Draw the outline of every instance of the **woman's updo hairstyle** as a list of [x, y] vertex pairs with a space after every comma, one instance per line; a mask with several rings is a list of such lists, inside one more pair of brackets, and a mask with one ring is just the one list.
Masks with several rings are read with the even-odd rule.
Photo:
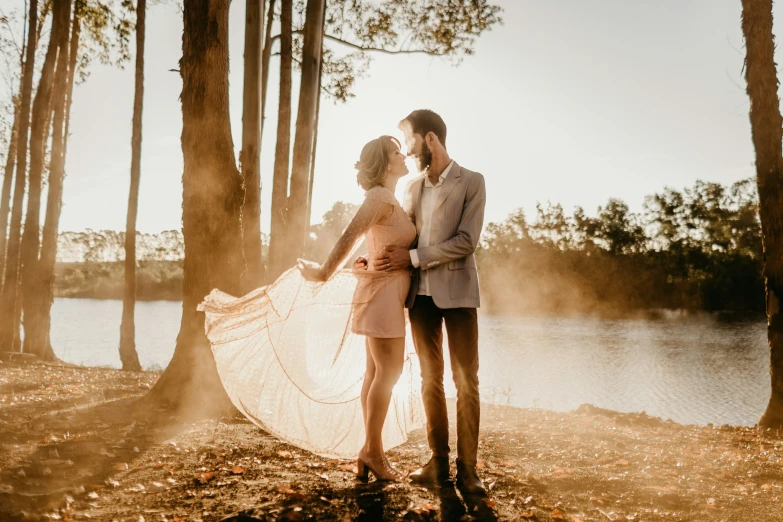
[[401, 148], [399, 141], [392, 136], [384, 135], [367, 143], [363, 148], [361, 152], [359, 161], [356, 162], [355, 167], [358, 171], [357, 176], [357, 182], [366, 192], [374, 187], [383, 184], [388, 175], [389, 163], [389, 154], [394, 151], [394, 147]]

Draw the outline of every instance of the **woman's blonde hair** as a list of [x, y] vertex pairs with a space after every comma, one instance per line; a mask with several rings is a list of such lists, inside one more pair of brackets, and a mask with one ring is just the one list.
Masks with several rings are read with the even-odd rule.
[[382, 185], [388, 175], [389, 163], [389, 154], [394, 151], [394, 147], [401, 148], [400, 142], [392, 136], [384, 135], [369, 142], [364, 146], [361, 152], [359, 161], [356, 162], [355, 167], [358, 171], [357, 176], [357, 182], [364, 190], [368, 191], [377, 185]]

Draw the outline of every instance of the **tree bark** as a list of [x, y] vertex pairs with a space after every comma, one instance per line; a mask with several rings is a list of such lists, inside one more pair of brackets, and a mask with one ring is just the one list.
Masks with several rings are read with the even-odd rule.
[[49, 331], [43, 324], [43, 311], [46, 301], [39, 258], [40, 242], [40, 214], [44, 163], [51, 120], [53, 130], [51, 156], [49, 198], [57, 197], [57, 177], [61, 178], [64, 170], [63, 143], [66, 92], [67, 92], [69, 36], [71, 0], [60, 0], [54, 4], [52, 35], [33, 107], [33, 116], [30, 151], [30, 184], [21, 253], [22, 302], [24, 313], [24, 352], [35, 354], [43, 360], [54, 360], [55, 356], [49, 343]]
[[[321, 90], [323, 75], [323, 59], [320, 59], [318, 78], [317, 97], [313, 130], [313, 142], [311, 156], [309, 181], [308, 196], [307, 210], [305, 222], [308, 228], [311, 222], [312, 206], [312, 199], [314, 183], [315, 165], [317, 152], [318, 130], [320, 112]], [[321, 57], [323, 57], [323, 41], [322, 39], [321, 50]], [[323, 21], [325, 24], [325, 17]]]
[[235, 162], [228, 107], [228, 22], [229, 0], [188, 0], [184, 5], [183, 54], [179, 65], [183, 86], [181, 95], [183, 122], [181, 138], [184, 162], [183, 185], [183, 232], [185, 247], [183, 279], [183, 311], [181, 325], [172, 361], [151, 392], [150, 399], [181, 408], [191, 416], [213, 415], [225, 412], [231, 405], [220, 383], [209, 343], [204, 331], [204, 313], [197, 311], [197, 306], [214, 287], [236, 296], [240, 291], [240, 277], [244, 263], [240, 217], [243, 198], [242, 181]]
[[42, 299], [40, 311], [41, 315], [41, 323], [40, 330], [45, 333], [46, 337], [45, 341], [48, 351], [53, 354], [50, 337], [51, 317], [51, 308], [54, 298], [54, 272], [58, 242], [59, 222], [62, 205], [62, 189], [64, 180], [71, 109], [81, 30], [81, 14], [82, 4], [81, 0], [76, 0], [67, 60], [68, 64], [65, 99], [65, 109], [62, 139], [62, 159], [60, 163], [61, 167], [52, 170], [57, 175], [50, 175], [50, 183], [47, 201], [46, 214], [42, 237], [41, 256], [38, 266], [40, 272], [38, 277]]
[[144, 56], [145, 34], [146, 0], [137, 0], [135, 83], [134, 102], [132, 122], [132, 150], [130, 184], [126, 224], [125, 245], [124, 280], [123, 307], [120, 334], [119, 352], [123, 371], [142, 371], [135, 344], [136, 261], [136, 227], [140, 181], [140, 172], [142, 137], [142, 122], [144, 75]]
[[742, 0], [742, 28], [746, 43], [745, 74], [750, 105], [751, 133], [756, 155], [757, 182], [760, 205], [759, 209], [762, 233], [765, 284], [766, 288], [766, 309], [768, 321], [768, 341], [770, 353], [771, 396], [766, 410], [758, 423], [764, 428], [783, 429], [783, 319], [780, 308], [780, 300], [783, 294], [783, 133], [781, 129], [783, 125], [777, 92], [779, 84], [774, 59], [772, 0]]
[[280, 89], [278, 111], [277, 133], [273, 179], [273, 187], [271, 209], [271, 221], [268, 272], [269, 282], [277, 278], [282, 271], [285, 242], [290, 159], [291, 123], [292, 80], [292, 8], [293, 0], [281, 0], [280, 69]]
[[323, 36], [323, 20], [326, 0], [308, 0], [307, 4], [304, 34], [301, 81], [293, 153], [290, 193], [288, 208], [286, 239], [286, 255], [283, 261], [283, 268], [292, 267], [297, 258], [303, 255], [309, 223], [306, 223], [312, 155], [316, 106], [319, 95], [318, 84]]
[[263, 285], [264, 273], [261, 247], [260, 213], [260, 154], [262, 57], [264, 0], [246, 0], [243, 107], [243, 125], [242, 150], [240, 154], [242, 173], [244, 184], [244, 200], [242, 212], [243, 245], [246, 261], [246, 270], [243, 276], [243, 290], [246, 292]]
[[0, 292], [0, 350], [8, 351], [15, 350], [19, 344], [19, 323], [14, 320], [17, 301], [18, 283], [19, 254], [21, 239], [21, 227], [26, 181], [28, 141], [35, 59], [38, 32], [34, 29], [38, 26], [38, 0], [31, 0], [28, 17], [28, 29], [25, 65], [21, 80], [20, 121], [17, 144], [16, 172], [14, 180], [13, 202], [4, 265], [2, 294]]
[[34, 299], [35, 307], [31, 309], [31, 316], [25, 319], [25, 338], [27, 342], [29, 332], [31, 349], [43, 354], [42, 358], [55, 359], [50, 338], [51, 316], [51, 308], [54, 298], [54, 271], [56, 260], [59, 223], [62, 205], [62, 197], [67, 147], [70, 112], [81, 25], [81, 2], [77, 0], [74, 7], [74, 15], [70, 30], [70, 40], [68, 30], [64, 30], [63, 44], [58, 61], [54, 93], [55, 104], [52, 143], [52, 154], [46, 210], [42, 238], [40, 258], [37, 262], [33, 280], [34, 284]]
[[269, 65], [271, 57], [272, 43], [272, 28], [274, 21], [275, 0], [270, 0], [267, 12], [267, 16], [264, 40], [264, 45], [262, 55], [262, 62], [261, 66], [262, 74], [261, 97], [260, 135], [260, 139], [263, 137], [263, 133], [265, 121], [265, 116], [269, 71]]
[[7, 237], [7, 230], [14, 174], [14, 168], [16, 164], [16, 158], [20, 121], [20, 99], [16, 99], [15, 104], [14, 118], [5, 166], [2, 193], [0, 196], [0, 274], [4, 274], [5, 252]]

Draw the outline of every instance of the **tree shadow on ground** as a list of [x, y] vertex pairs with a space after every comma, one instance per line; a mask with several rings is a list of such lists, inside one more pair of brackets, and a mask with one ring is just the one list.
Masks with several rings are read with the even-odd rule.
[[36, 407], [32, 417], [29, 410], [25, 420], [34, 425], [12, 444], [3, 444], [0, 448], [0, 462], [2, 466], [2, 483], [12, 485], [5, 495], [0, 495], [0, 517], [4, 520], [21, 520], [28, 517], [28, 513], [62, 509], [75, 501], [73, 496], [80, 496], [113, 487], [111, 477], [118, 472], [133, 469], [134, 463], [155, 441], [175, 436], [186, 428], [174, 416], [143, 403], [136, 398], [127, 398], [102, 403], [93, 406], [59, 409], [60, 405], [48, 412]]

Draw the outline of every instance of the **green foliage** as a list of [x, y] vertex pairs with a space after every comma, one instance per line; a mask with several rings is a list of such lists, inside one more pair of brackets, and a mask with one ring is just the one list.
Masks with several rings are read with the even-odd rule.
[[[500, 7], [483, 0], [375, 0], [336, 0], [328, 2], [325, 18], [324, 80], [321, 92], [339, 102], [345, 102], [354, 96], [353, 89], [357, 81], [368, 74], [372, 54], [423, 54], [443, 58], [457, 66], [466, 56], [474, 54], [476, 39], [502, 21]], [[299, 0], [294, 3], [295, 19], [295, 32], [300, 32], [304, 24], [305, 1]], [[293, 42], [295, 63], [301, 62], [302, 38], [296, 33]]]
[[134, 4], [128, 0], [76, 0], [82, 23], [82, 37], [80, 43], [78, 66], [79, 82], [85, 81], [89, 74], [89, 66], [96, 60], [103, 64], [121, 67], [130, 59], [130, 42], [135, 30], [135, 11]]
[[675, 308], [764, 312], [764, 289], [761, 271], [761, 238], [755, 182], [750, 178], [727, 187], [714, 183], [699, 182], [682, 192], [670, 188], [646, 198], [643, 215], [632, 213], [623, 201], [613, 198], [591, 218], [578, 206], [571, 217], [565, 215], [560, 205], [538, 205], [534, 223], [527, 223], [521, 210], [515, 211], [506, 221], [487, 225], [479, 253], [483, 293], [490, 307], [500, 311], [508, 309], [527, 312], [618, 311], [653, 308]]

